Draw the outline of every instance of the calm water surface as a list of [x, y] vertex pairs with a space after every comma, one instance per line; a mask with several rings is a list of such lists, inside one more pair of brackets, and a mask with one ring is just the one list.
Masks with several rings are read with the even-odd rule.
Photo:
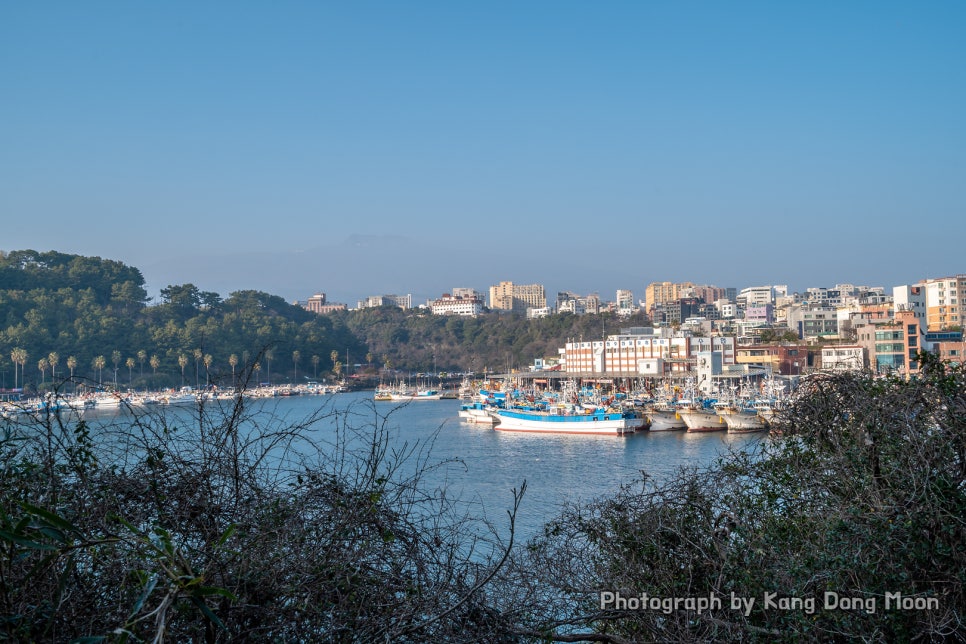
[[[371, 391], [324, 396], [305, 396], [254, 401], [254, 406], [262, 405], [283, 422], [303, 418], [322, 406], [331, 413], [309, 430], [309, 435], [323, 444], [332, 442], [339, 424], [362, 429], [384, 424], [393, 446], [420, 444], [431, 448], [430, 462], [454, 461], [427, 473], [424, 482], [435, 487], [446, 486], [449, 492], [483, 510], [491, 520], [505, 523], [506, 511], [512, 504], [512, 490], [526, 480], [528, 488], [517, 520], [523, 536], [535, 534], [544, 523], [554, 517], [564, 503], [590, 499], [611, 494], [623, 484], [639, 483], [642, 471], [660, 481], [684, 465], [706, 466], [730, 449], [743, 449], [762, 439], [759, 434], [730, 435], [725, 432], [697, 433], [678, 432], [643, 432], [623, 437], [503, 432], [459, 421], [459, 400], [417, 401], [405, 404], [373, 401]], [[184, 407], [176, 413], [188, 413]], [[113, 422], [119, 421], [114, 411]]]

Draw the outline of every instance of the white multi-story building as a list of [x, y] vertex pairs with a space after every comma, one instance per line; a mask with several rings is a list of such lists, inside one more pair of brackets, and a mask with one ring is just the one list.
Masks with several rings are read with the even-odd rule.
[[405, 295], [382, 295], [370, 296], [365, 299], [358, 302], [358, 308], [375, 308], [381, 306], [397, 306], [404, 309], [408, 309], [412, 308], [412, 294]]
[[448, 294], [444, 294], [441, 298], [434, 300], [430, 302], [430, 310], [435, 315], [445, 315], [476, 316], [482, 314], [484, 306], [482, 296], [459, 296]]
[[821, 348], [821, 364], [823, 370], [832, 371], [860, 371], [864, 369], [866, 364], [865, 349], [859, 345], [834, 345]]
[[658, 377], [675, 374], [683, 375], [692, 371], [698, 352], [720, 351], [724, 364], [734, 364], [735, 358], [734, 338], [729, 336], [695, 337], [688, 333], [672, 333], [670, 329], [641, 328], [626, 330], [602, 340], [568, 342], [559, 352], [564, 369], [570, 373], [593, 374], [628, 377], [647, 376]]
[[774, 303], [774, 288], [771, 286], [757, 286], [755, 287], [748, 287], [741, 290], [736, 299], [738, 304], [743, 308], [754, 306], [760, 306]]
[[916, 284], [914, 285], [902, 285], [893, 287], [893, 308], [894, 312], [907, 311], [913, 312], [921, 327], [926, 328], [926, 290], [923, 284]]
[[637, 307], [635, 307], [633, 293], [631, 290], [620, 289], [616, 291], [616, 306], [618, 316], [628, 316], [637, 312]]

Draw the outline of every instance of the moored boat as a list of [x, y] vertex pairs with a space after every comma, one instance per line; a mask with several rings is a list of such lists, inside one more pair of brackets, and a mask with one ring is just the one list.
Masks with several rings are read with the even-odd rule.
[[745, 433], [763, 431], [767, 429], [765, 422], [755, 409], [751, 408], [746, 408], [732, 405], [719, 409], [721, 416], [727, 425], [727, 433]]
[[678, 412], [680, 417], [685, 424], [688, 432], [699, 432], [722, 431], [727, 430], [727, 424], [715, 409], [711, 408], [697, 407], [681, 408]]
[[687, 426], [678, 413], [678, 410], [671, 405], [659, 404], [655, 404], [648, 408], [646, 413], [650, 422], [649, 431], [672, 431], [685, 430]]
[[474, 424], [493, 425], [497, 423], [498, 419], [488, 411], [487, 405], [481, 402], [475, 402], [462, 404], [458, 413], [460, 420]]
[[499, 420], [495, 429], [504, 431], [616, 435], [617, 436], [632, 434], [644, 425], [644, 418], [635, 412], [600, 408], [593, 410], [564, 405], [557, 405], [545, 409], [529, 408], [497, 408], [490, 411]]

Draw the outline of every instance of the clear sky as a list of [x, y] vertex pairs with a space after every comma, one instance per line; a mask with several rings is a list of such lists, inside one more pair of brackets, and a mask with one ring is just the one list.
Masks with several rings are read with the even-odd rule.
[[6, 2], [0, 5], [0, 250], [52, 250], [117, 259], [141, 269], [154, 296], [164, 285], [190, 283], [222, 295], [254, 287], [294, 301], [320, 292], [351, 305], [366, 295], [412, 293], [417, 304], [458, 286], [484, 289], [502, 280], [544, 284], [551, 301], [560, 289], [612, 299], [617, 288], [630, 288], [639, 300], [648, 282], [667, 280], [734, 286], [787, 283], [793, 290], [844, 283], [889, 286], [966, 271], [966, 2], [523, 1], [519, 2], [116, 2]]

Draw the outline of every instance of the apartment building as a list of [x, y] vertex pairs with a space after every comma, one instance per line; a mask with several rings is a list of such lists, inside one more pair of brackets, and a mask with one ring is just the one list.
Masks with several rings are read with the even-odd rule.
[[510, 281], [503, 281], [489, 289], [490, 305], [491, 310], [512, 312], [524, 314], [530, 309], [540, 309], [547, 308], [546, 296], [544, 286], [539, 284], [517, 285]]
[[925, 288], [926, 310], [926, 322], [928, 331], [940, 331], [949, 329], [953, 327], [962, 328], [966, 319], [966, 273], [943, 278], [922, 280], [922, 284]]

